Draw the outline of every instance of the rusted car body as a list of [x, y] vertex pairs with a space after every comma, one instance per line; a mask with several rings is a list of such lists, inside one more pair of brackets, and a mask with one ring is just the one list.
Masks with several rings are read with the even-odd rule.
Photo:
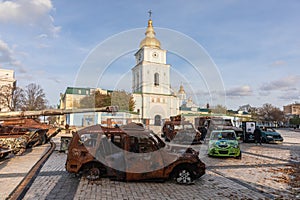
[[166, 121], [162, 129], [162, 137], [164, 137], [167, 142], [171, 141], [175, 143], [190, 144], [201, 144], [201, 132], [195, 129], [192, 123], [185, 121], [177, 120], [173, 120], [171, 121]]
[[191, 183], [205, 173], [205, 165], [198, 157], [199, 153], [193, 149], [189, 148], [184, 149], [177, 147], [177, 148], [167, 145], [156, 135], [153, 132], [135, 124], [131, 124], [115, 128], [109, 128], [98, 125], [91, 126], [74, 133], [69, 146], [66, 164], [66, 170], [71, 173], [86, 173], [88, 179], [94, 179], [107, 176], [119, 180], [132, 181], [152, 179], [157, 179], [162, 180], [171, 178], [177, 180], [175, 182], [187, 184]]
[[59, 133], [61, 129], [56, 127], [52, 127], [48, 125], [41, 123], [34, 119], [28, 119], [17, 118], [13, 119], [8, 119], [1, 121], [0, 130], [0, 145], [7, 148], [15, 154], [20, 156], [24, 152], [26, 148], [44, 144], [52, 137]]

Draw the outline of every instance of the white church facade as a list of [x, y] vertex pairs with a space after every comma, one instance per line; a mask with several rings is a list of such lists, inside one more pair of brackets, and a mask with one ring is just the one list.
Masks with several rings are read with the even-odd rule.
[[148, 26], [145, 33], [145, 38], [141, 41], [139, 50], [135, 53], [136, 65], [132, 69], [132, 85], [133, 95], [135, 102], [135, 111], [139, 113], [142, 119], [149, 119], [150, 125], [162, 125], [162, 122], [172, 116], [179, 114], [179, 99], [172, 91], [170, 81], [170, 66], [167, 62], [167, 51], [161, 48], [160, 41], [155, 36], [155, 32], [150, 18], [148, 21]]
[[[162, 49], [160, 41], [156, 38], [151, 18], [149, 19], [147, 28], [145, 33], [145, 37], [140, 43], [138, 51], [134, 54], [135, 58], [135, 64], [132, 68], [132, 93], [135, 103], [134, 113], [128, 112], [117, 112], [117, 114], [107, 113], [73, 113], [63, 116], [60, 120], [60, 124], [68, 124], [72, 126], [85, 126], [95, 124], [110, 125], [121, 125], [127, 123], [127, 120], [144, 123], [146, 125], [153, 125], [158, 127], [163, 125], [164, 121], [170, 120], [170, 116], [189, 114], [195, 114], [196, 117], [202, 110], [194, 104], [191, 98], [187, 98], [186, 93], [182, 84], [177, 92], [171, 88], [171, 78], [170, 73], [171, 69], [171, 65], [167, 63], [167, 50]], [[60, 109], [68, 109], [77, 108], [80, 103], [80, 99], [93, 93], [93, 91], [100, 90], [107, 94], [113, 92], [112, 90], [104, 90], [97, 88], [68, 87], [65, 93], [61, 95], [60, 105]]]

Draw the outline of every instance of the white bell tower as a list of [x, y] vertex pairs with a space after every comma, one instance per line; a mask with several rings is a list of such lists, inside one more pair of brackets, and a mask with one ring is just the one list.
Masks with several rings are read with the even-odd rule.
[[155, 34], [151, 18], [148, 21], [148, 26], [145, 33], [145, 38], [141, 41], [139, 50], [135, 53], [136, 65], [132, 69], [132, 88], [135, 101], [135, 111], [140, 112], [142, 119], [150, 119], [150, 124], [159, 125], [164, 120], [173, 115], [177, 115], [179, 107], [178, 98], [172, 94], [170, 83], [170, 65], [166, 63], [166, 50], [161, 49], [160, 42], [155, 36]]

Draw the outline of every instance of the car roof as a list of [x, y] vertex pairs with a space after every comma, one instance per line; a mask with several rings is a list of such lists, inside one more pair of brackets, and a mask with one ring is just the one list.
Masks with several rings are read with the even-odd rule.
[[80, 130], [78, 132], [79, 135], [84, 134], [93, 134], [91, 133], [98, 134], [122, 134], [131, 136], [135, 136], [139, 137], [144, 136], [148, 136], [154, 133], [150, 130], [148, 130], [143, 127], [139, 125], [134, 123], [129, 123], [131, 124], [120, 126], [122, 127], [117, 127], [111, 128], [102, 126], [98, 124], [87, 127]]
[[234, 132], [235, 134], [235, 131], [233, 130], [213, 130], [212, 133], [215, 132]]
[[189, 124], [193, 124], [187, 121], [166, 121], [165, 124], [172, 124], [177, 125], [184, 124], [182, 125]]

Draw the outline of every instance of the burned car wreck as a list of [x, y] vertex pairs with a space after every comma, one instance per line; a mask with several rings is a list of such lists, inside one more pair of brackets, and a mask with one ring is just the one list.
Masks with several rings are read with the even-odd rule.
[[182, 144], [201, 144], [201, 135], [202, 133], [195, 129], [192, 123], [185, 121], [181, 119], [181, 116], [177, 116], [175, 117], [171, 117], [171, 121], [166, 121], [162, 129], [162, 136], [165, 140], [166, 142], [170, 142]]
[[135, 122], [121, 127], [109, 128], [98, 125], [91, 126], [75, 132], [69, 146], [66, 164], [66, 171], [77, 174], [82, 173], [86, 174], [88, 179], [96, 179], [100, 177], [110, 177], [117, 180], [130, 181], [147, 180], [151, 179], [160, 180], [172, 179], [181, 184], [190, 184], [197, 178], [201, 177], [205, 172], [205, 164], [199, 158], [199, 153], [192, 148], [172, 147], [166, 144], [156, 135], [153, 132], [135, 124]]

